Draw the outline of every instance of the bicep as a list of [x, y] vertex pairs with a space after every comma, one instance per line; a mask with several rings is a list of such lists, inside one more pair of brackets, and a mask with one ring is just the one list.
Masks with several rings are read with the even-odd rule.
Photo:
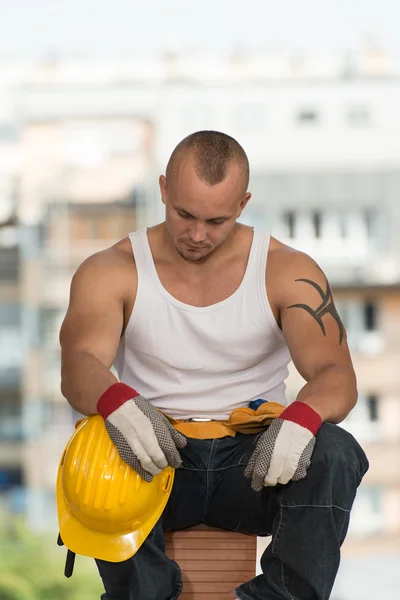
[[72, 279], [69, 306], [60, 331], [60, 340], [62, 356], [66, 358], [74, 352], [88, 352], [96, 357], [107, 367], [111, 367], [117, 351], [123, 326], [123, 303], [118, 292], [118, 286], [113, 284], [112, 275], [95, 260], [88, 259], [77, 271]]
[[283, 332], [295, 366], [304, 379], [308, 380], [315, 375], [318, 370], [329, 364], [334, 364], [352, 367], [345, 328], [336, 309], [330, 285], [324, 273], [310, 257], [301, 254], [293, 262], [285, 278], [283, 301], [281, 305], [280, 314]]

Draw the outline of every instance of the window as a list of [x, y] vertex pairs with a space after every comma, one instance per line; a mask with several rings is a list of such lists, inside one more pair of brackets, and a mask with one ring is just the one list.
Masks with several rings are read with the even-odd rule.
[[21, 323], [21, 309], [19, 305], [13, 304], [0, 304], [0, 326], [3, 327], [9, 326], [14, 327], [19, 327]]
[[363, 308], [364, 310], [364, 329], [367, 331], [376, 331], [377, 327], [377, 304], [372, 301], [366, 301]]
[[343, 298], [336, 301], [337, 307], [340, 307], [340, 314], [343, 315], [342, 319], [348, 332], [365, 333], [371, 331], [377, 331], [379, 328], [378, 318], [379, 306], [378, 302], [379, 301], [359, 298]]
[[139, 123], [134, 120], [125, 119], [95, 120], [68, 122], [63, 126], [65, 155], [67, 162], [81, 166], [92, 166], [100, 164], [109, 157], [136, 154], [140, 149], [142, 141], [141, 127]]
[[13, 486], [22, 485], [23, 481], [22, 470], [19, 468], [10, 468], [4, 467], [0, 469], [0, 491], [4, 491], [8, 489]]
[[298, 112], [297, 117], [297, 122], [302, 125], [312, 125], [316, 124], [319, 120], [319, 116], [317, 111], [314, 109], [303, 109]]
[[3, 142], [14, 142], [18, 140], [18, 130], [16, 126], [10, 123], [6, 123], [2, 122], [0, 124], [0, 140]]
[[207, 129], [213, 128], [213, 124], [215, 121], [213, 113], [211, 106], [191, 104], [191, 105], [185, 107], [182, 111], [182, 123], [185, 129], [189, 129], [189, 132], [196, 130]]
[[383, 499], [384, 489], [378, 486], [369, 486], [365, 484], [358, 489], [352, 512], [352, 517], [350, 523], [349, 533], [356, 537], [360, 537], [383, 531], [384, 522]]
[[368, 239], [374, 238], [376, 224], [377, 220], [377, 216], [373, 210], [369, 209], [365, 209], [363, 216], [367, 235]]
[[234, 119], [242, 131], [247, 132], [259, 132], [264, 123], [264, 108], [262, 103], [255, 102], [251, 103], [242, 103], [236, 107]]
[[321, 213], [318, 211], [314, 211], [312, 216], [313, 218], [313, 222], [314, 232], [315, 238], [320, 238], [321, 236]]
[[[288, 208], [280, 213], [279, 231], [284, 237], [311, 240], [319, 240], [320, 245], [330, 249], [333, 255], [341, 254], [343, 258], [363, 252], [372, 244], [376, 238], [377, 223], [374, 213], [368, 209], [353, 209], [327, 208], [321, 209], [316, 205], [311, 208]], [[311, 251], [304, 248], [306, 252]]]
[[21, 441], [23, 438], [23, 430], [21, 418], [21, 406], [17, 399], [13, 399], [13, 401], [3, 401], [0, 405], [0, 441], [4, 442], [17, 441]]
[[373, 394], [369, 394], [371, 395], [367, 395], [366, 402], [367, 400], [368, 415], [369, 421], [373, 422], [377, 422], [379, 420], [379, 416], [378, 412], [379, 408], [378, 401], [378, 397]]
[[43, 308], [40, 312], [39, 316], [40, 336], [41, 339], [45, 344], [53, 349], [56, 348], [58, 351], [59, 345], [58, 337], [61, 325], [65, 315], [65, 311], [61, 311], [53, 308]]
[[356, 127], [366, 127], [371, 125], [371, 115], [370, 111], [368, 107], [363, 105], [355, 105], [348, 108], [346, 116], [347, 123], [351, 126]]
[[3, 282], [17, 282], [19, 278], [20, 274], [19, 257], [20, 251], [18, 247], [2, 247], [0, 251], [0, 280]]
[[373, 393], [369, 394], [360, 393], [355, 407], [341, 424], [342, 427], [353, 435], [361, 442], [367, 442], [371, 443], [381, 441], [383, 433], [382, 432], [379, 411], [380, 398]]
[[14, 306], [4, 305], [0, 307], [0, 370], [12, 369], [21, 365], [23, 358], [23, 346], [21, 338], [20, 313], [20, 308], [18, 305]]
[[283, 214], [283, 220], [285, 225], [287, 229], [287, 234], [289, 238], [294, 238], [295, 230], [295, 213], [292, 211], [288, 211]]
[[385, 346], [386, 340], [380, 326], [380, 307], [378, 298], [374, 299], [355, 297], [351, 297], [339, 300], [340, 308], [340, 313], [347, 331], [348, 343], [351, 350], [367, 355], [376, 355], [381, 353]]

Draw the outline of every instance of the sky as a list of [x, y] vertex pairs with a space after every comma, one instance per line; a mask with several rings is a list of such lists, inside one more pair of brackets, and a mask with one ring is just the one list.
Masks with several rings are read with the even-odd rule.
[[342, 53], [359, 49], [367, 38], [375, 39], [383, 48], [400, 58], [400, 0], [142, 0], [0, 0], [0, 58], [24, 58], [39, 59], [50, 55], [118, 57], [141, 54], [160, 54], [165, 51], [226, 53], [235, 50], [268, 50], [282, 54]]

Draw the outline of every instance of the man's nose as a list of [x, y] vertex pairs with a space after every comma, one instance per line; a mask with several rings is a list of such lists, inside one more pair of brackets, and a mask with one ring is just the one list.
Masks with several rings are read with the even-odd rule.
[[205, 240], [207, 236], [206, 225], [203, 223], [194, 223], [191, 229], [191, 238], [193, 242], [198, 243], [205, 241]]

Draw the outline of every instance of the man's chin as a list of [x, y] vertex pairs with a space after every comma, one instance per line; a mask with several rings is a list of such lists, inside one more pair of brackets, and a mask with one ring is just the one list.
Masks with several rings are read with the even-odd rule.
[[181, 257], [185, 260], [189, 262], [199, 262], [204, 259], [211, 253], [211, 250], [201, 252], [192, 251], [192, 252], [186, 249], [178, 248], [177, 249], [177, 250]]

